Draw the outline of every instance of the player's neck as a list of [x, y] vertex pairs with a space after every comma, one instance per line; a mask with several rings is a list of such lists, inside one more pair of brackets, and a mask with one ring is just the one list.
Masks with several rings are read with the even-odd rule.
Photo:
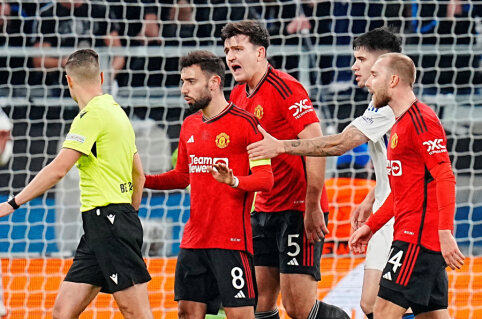
[[208, 106], [204, 109], [202, 109], [203, 116], [208, 119], [215, 117], [223, 111], [226, 107], [228, 103], [224, 97], [225, 96], [219, 96], [217, 97], [212, 99]]
[[417, 99], [413, 91], [411, 89], [409, 93], [405, 92], [400, 92], [403, 94], [393, 95], [389, 104], [393, 111], [396, 118], [397, 118], [404, 114], [413, 104]]
[[79, 91], [81, 92], [76, 92], [77, 100], [80, 110], [81, 110], [94, 98], [98, 96], [100, 96], [104, 94], [101, 87], [97, 88], [98, 87], [94, 88], [89, 87], [82, 90]]
[[267, 60], [263, 60], [262, 62], [259, 62], [259, 66], [258, 69], [247, 83], [249, 89], [249, 93], [252, 93], [257, 87], [260, 82], [268, 71], [268, 68], [269, 64]]

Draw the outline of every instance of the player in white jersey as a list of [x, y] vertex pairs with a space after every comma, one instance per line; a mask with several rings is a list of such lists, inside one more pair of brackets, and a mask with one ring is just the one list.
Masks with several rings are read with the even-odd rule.
[[[386, 144], [386, 138], [387, 134], [395, 122], [395, 117], [391, 108], [387, 106], [377, 109], [370, 104], [363, 115], [357, 118], [351, 123], [339, 134], [311, 139], [279, 141], [261, 129], [265, 138], [261, 141], [249, 145], [248, 149], [251, 159], [264, 158], [271, 158], [283, 153], [305, 156], [338, 156], [360, 145], [368, 142], [370, 155], [375, 169], [376, 179], [376, 187], [370, 191], [362, 203], [352, 212], [351, 221], [353, 229], [360, 227], [368, 218], [372, 212], [377, 210], [383, 203], [390, 193], [390, 188], [386, 168], [387, 155]], [[386, 28], [377, 28], [362, 35], [354, 40], [353, 45], [355, 61], [352, 67], [358, 86], [363, 88], [370, 75], [370, 69], [378, 57], [384, 53], [401, 51], [401, 39]], [[382, 271], [386, 263], [393, 236], [393, 219], [377, 233], [377, 238], [372, 238], [369, 245], [366, 256], [362, 296], [360, 304], [368, 318], [373, 318], [373, 309], [379, 287], [379, 283]], [[408, 314], [403, 318], [412, 318], [413, 314]]]
[[6, 165], [12, 154], [13, 146], [11, 139], [11, 131], [13, 126], [7, 115], [3, 111], [0, 107], [0, 166]]

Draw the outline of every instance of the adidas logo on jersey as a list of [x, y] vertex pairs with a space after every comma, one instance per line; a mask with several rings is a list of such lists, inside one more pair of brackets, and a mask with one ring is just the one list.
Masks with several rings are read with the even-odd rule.
[[290, 260], [287, 264], [288, 265], [295, 266], [299, 266], [298, 262], [297, 262], [296, 258], [294, 258]]
[[110, 214], [108, 215], [107, 216], [107, 217], [111, 223], [112, 224], [113, 224], [115, 219], [115, 215], [111, 214]]
[[234, 297], [238, 299], [241, 298], [246, 298], [245, 294], [240, 290]]
[[391, 273], [389, 272], [387, 272], [387, 273], [383, 275], [383, 278], [388, 280], [391, 281], [392, 281]]
[[117, 273], [115, 274], [110, 275], [110, 278], [117, 286], [118, 282], [118, 277]]
[[194, 143], [194, 137], [192, 134], [191, 136], [188, 140], [187, 143]]

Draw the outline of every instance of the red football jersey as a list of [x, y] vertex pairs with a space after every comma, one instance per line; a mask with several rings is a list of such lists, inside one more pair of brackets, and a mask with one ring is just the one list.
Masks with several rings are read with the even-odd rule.
[[250, 217], [254, 193], [247, 192], [216, 181], [208, 171], [208, 167], [215, 163], [224, 163], [233, 170], [234, 176], [249, 176], [250, 167], [246, 146], [262, 139], [262, 134], [257, 130], [258, 121], [253, 115], [231, 104], [222, 112], [214, 118], [206, 120], [200, 111], [186, 118], [182, 124], [179, 142], [178, 155], [176, 170], [180, 172], [189, 173], [191, 189], [191, 204], [190, 217], [185, 226], [181, 247], [198, 249], [207, 248], [215, 248], [246, 251], [252, 254], [253, 250]]
[[425, 104], [416, 101], [396, 122], [392, 128], [388, 150], [388, 156], [387, 168], [393, 196], [393, 206], [395, 218], [394, 233], [394, 240], [400, 240], [415, 244], [419, 243], [426, 248], [436, 251], [440, 251], [440, 245], [438, 231], [439, 216], [435, 185], [435, 182], [429, 171], [436, 165], [443, 162], [451, 163], [446, 147], [446, 137], [445, 132], [439, 119], [433, 110]]
[[[306, 125], [319, 122], [311, 101], [306, 91], [298, 81], [287, 73], [277, 70], [269, 66], [267, 72], [253, 92], [248, 94], [247, 84], [238, 84], [231, 93], [230, 100], [238, 106], [245, 109], [256, 116], [265, 130], [277, 139], [297, 139], [298, 134], [303, 130]], [[276, 212], [290, 210], [304, 211], [305, 207], [306, 187], [306, 176], [303, 157], [285, 154], [281, 154], [271, 160], [272, 169], [274, 177], [274, 186], [270, 192], [258, 192], [256, 197], [255, 210], [261, 212]], [[321, 205], [323, 212], [329, 211], [325, 187], [322, 192]]]

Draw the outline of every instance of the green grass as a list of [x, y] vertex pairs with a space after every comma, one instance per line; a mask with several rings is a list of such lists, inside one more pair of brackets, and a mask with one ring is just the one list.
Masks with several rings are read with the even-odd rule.
[[226, 316], [224, 312], [225, 311], [220, 310], [218, 314], [216, 315], [206, 315], [205, 318], [208, 319], [222, 319], [226, 318]]

